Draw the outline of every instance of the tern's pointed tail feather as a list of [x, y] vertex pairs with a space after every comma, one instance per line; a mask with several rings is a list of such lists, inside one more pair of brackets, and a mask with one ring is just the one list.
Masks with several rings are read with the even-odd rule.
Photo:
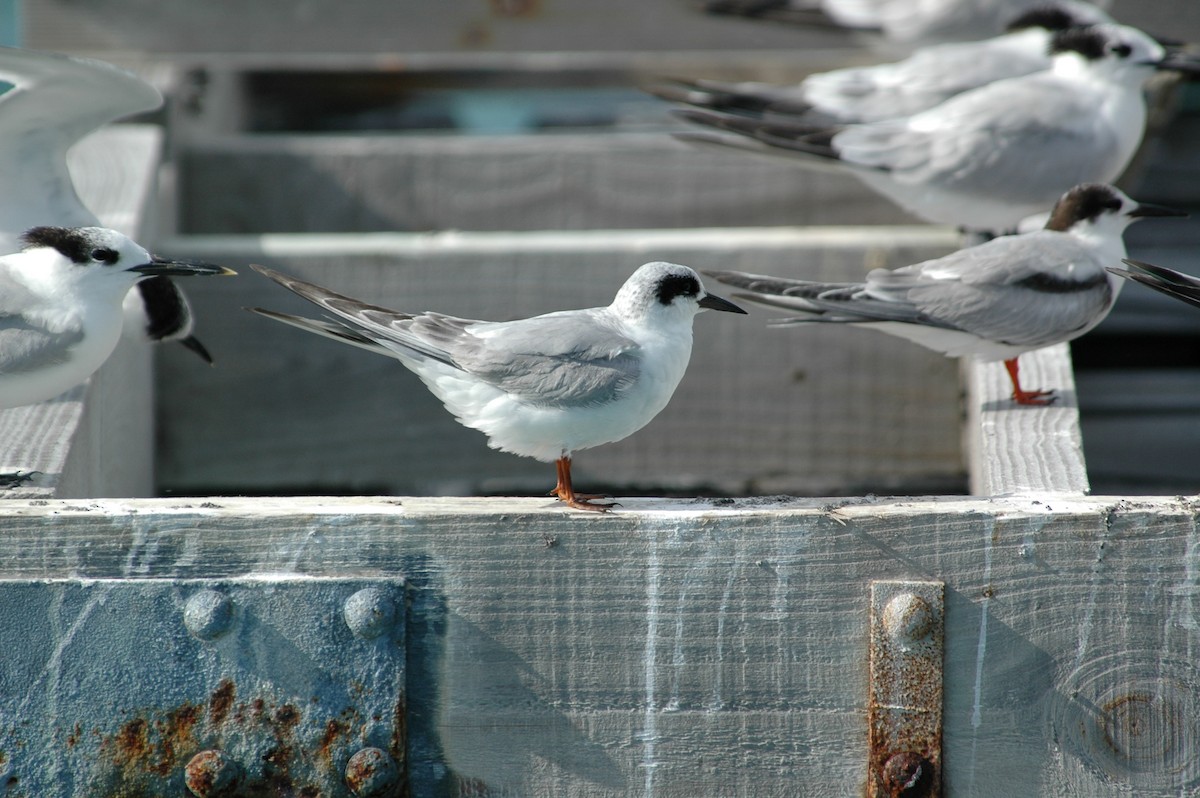
[[1123, 259], [1123, 262], [1132, 268], [1128, 270], [1108, 266], [1109, 272], [1134, 281], [1165, 294], [1200, 308], [1200, 279], [1167, 268], [1136, 260]]
[[803, 99], [798, 88], [750, 82], [739, 83], [700, 79], [673, 78], [666, 82], [645, 87], [645, 91], [661, 99], [716, 111], [730, 112], [757, 117], [764, 114], [780, 114], [789, 117], [798, 117], [812, 110], [812, 105]]
[[257, 314], [339, 342], [351, 344], [375, 353], [395, 357], [394, 352], [350, 327], [337, 322], [313, 319], [269, 310], [257, 307], [245, 309]]

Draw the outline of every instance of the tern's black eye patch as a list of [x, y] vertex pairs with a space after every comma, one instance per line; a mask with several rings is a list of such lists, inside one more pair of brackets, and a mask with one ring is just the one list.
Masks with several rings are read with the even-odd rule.
[[671, 275], [661, 279], [656, 286], [656, 298], [662, 305], [669, 305], [678, 296], [695, 297], [699, 295], [700, 287], [698, 280], [694, 277], [689, 275]]
[[1032, 28], [1041, 28], [1051, 31], [1063, 30], [1078, 25], [1078, 20], [1064, 9], [1052, 6], [1039, 6], [1031, 9], [1014, 19], [1006, 28], [1009, 33]]
[[1132, 54], [1133, 50], [1131, 46], [1123, 43], [1119, 43], [1110, 47], [1110, 51], [1121, 58], [1127, 58]]
[[[1066, 52], [1076, 52], [1090, 60], [1098, 60], [1103, 58], [1110, 43], [1109, 39], [1102, 30], [1090, 27], [1083, 28], [1072, 28], [1056, 33], [1051, 41], [1050, 50], [1051, 55]], [[1127, 45], [1116, 45], [1127, 47]]]
[[115, 264], [119, 258], [119, 252], [110, 248], [96, 248], [89, 254], [92, 260], [109, 265]]
[[51, 226], [40, 226], [29, 229], [22, 236], [26, 248], [46, 247], [54, 249], [72, 262], [81, 265], [96, 262], [112, 265], [118, 260], [119, 254], [113, 248], [100, 246], [94, 231], [86, 228], [71, 228]]

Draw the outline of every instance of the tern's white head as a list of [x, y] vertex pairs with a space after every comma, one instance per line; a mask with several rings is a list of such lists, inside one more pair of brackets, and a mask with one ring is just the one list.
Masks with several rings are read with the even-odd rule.
[[678, 323], [690, 323], [692, 318], [704, 309], [710, 309], [741, 313], [745, 311], [724, 299], [706, 292], [697, 273], [689, 267], [665, 262], [652, 262], [642, 266], [631, 275], [618, 292], [611, 306], [613, 311], [629, 324], [652, 325]]
[[1051, 40], [1050, 51], [1054, 59], [1054, 71], [1064, 74], [1092, 74], [1106, 80], [1139, 86], [1157, 70], [1191, 71], [1195, 66], [1186, 59], [1168, 56], [1165, 48], [1144, 32], [1128, 26], [1111, 24], [1102, 24], [1068, 29], [1057, 32]]
[[128, 237], [114, 230], [97, 227], [61, 227], [44, 226], [31, 228], [22, 237], [25, 246], [21, 252], [4, 258], [12, 268], [22, 274], [27, 284], [41, 286], [49, 295], [86, 285], [89, 293], [110, 291], [121, 297], [138, 281], [154, 275], [178, 276], [231, 274], [230, 270], [207, 263], [163, 259], [150, 254], [146, 249]]

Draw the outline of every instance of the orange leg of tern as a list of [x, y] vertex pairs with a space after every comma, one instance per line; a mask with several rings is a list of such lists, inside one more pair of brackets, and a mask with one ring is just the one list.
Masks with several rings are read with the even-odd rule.
[[1014, 390], [1012, 397], [1018, 405], [1045, 406], [1052, 404], [1056, 399], [1052, 391], [1038, 390], [1026, 391], [1021, 388], [1019, 378], [1019, 368], [1017, 357], [1003, 361], [1012, 382]]
[[571, 479], [571, 461], [569, 456], [563, 456], [556, 460], [557, 480], [556, 488], [550, 493], [568, 506], [575, 509], [600, 512], [609, 512], [616, 502], [594, 502], [595, 499], [604, 498], [598, 495], [584, 494], [576, 494], [573, 489]]

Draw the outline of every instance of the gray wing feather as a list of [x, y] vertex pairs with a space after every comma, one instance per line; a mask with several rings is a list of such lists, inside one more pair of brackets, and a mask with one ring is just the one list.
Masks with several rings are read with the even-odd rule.
[[[532, 404], [551, 406], [595, 405], [614, 400], [635, 381], [641, 365], [638, 345], [615, 329], [596, 311], [568, 311], [510, 322], [487, 322], [459, 318], [436, 313], [408, 314], [365, 303], [256, 265], [255, 269], [299, 295], [358, 327], [355, 332], [404, 359], [432, 359], [464, 372]], [[329, 326], [324, 322], [314, 322], [315, 326]]]
[[[833, 143], [843, 161], [887, 171], [899, 182], [933, 182], [952, 190], [958, 188], [987, 189], [999, 196], [1028, 196], [1030, 175], [1053, 182], [1052, 193], [1080, 182], [1108, 180], [1113, 177], [1096, 174], [1096, 164], [1115, 162], [1117, 143], [1112, 132], [1096, 122], [1094, 110], [1087, 107], [1087, 99], [1037, 76], [1000, 81], [982, 89], [956, 96], [926, 113], [897, 120], [847, 127], [834, 136]], [[1039, 165], [1029, 163], [1034, 154], [1043, 159]], [[1004, 113], [1011, 108], [1021, 109], [1021, 114]]]

